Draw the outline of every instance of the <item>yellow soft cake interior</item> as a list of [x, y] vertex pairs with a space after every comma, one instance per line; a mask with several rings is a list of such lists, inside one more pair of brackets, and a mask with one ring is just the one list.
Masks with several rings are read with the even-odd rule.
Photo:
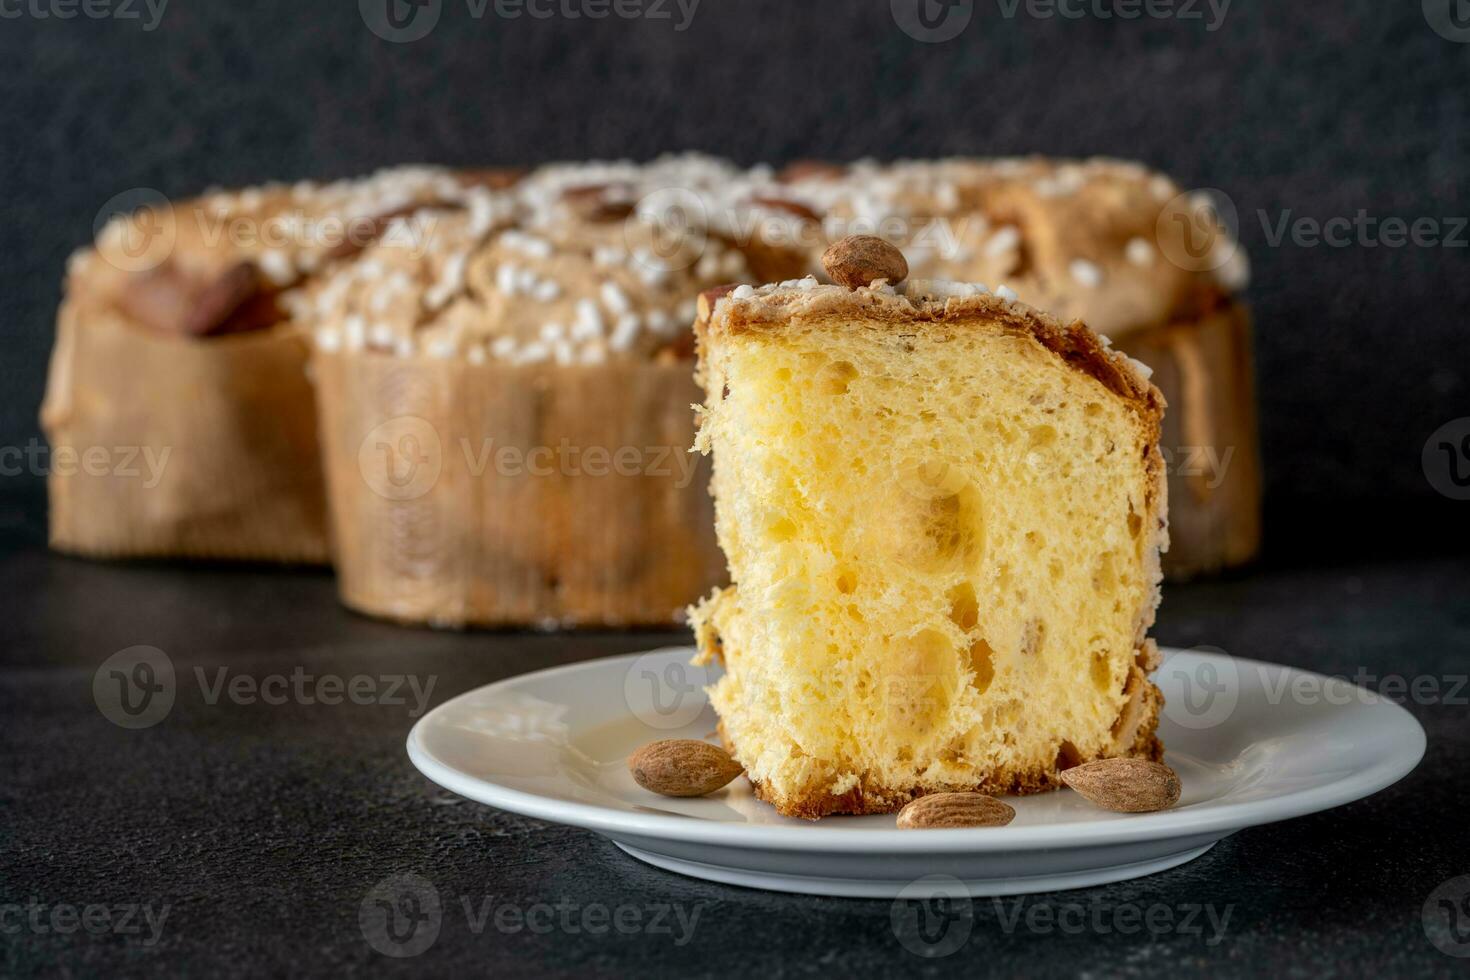
[[950, 789], [1029, 791], [1053, 787], [1058, 770], [1081, 760], [1153, 747], [1152, 728], [1136, 738], [1124, 711], [1142, 678], [1133, 678], [1156, 602], [1160, 500], [1149, 461], [1156, 435], [1137, 407], [1024, 331], [984, 319], [904, 325], [828, 315], [793, 319], [778, 328], [719, 333], [706, 341], [702, 371], [709, 399], [702, 413], [701, 446], [713, 448], [718, 535], [735, 583], [692, 613], [704, 655], [722, 658], [726, 674], [710, 691], [724, 738], [765, 799], [792, 815], [884, 811], [922, 793]]

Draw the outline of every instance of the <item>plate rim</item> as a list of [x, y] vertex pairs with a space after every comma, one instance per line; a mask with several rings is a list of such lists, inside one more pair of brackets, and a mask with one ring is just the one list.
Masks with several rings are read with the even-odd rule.
[[969, 853], [1004, 852], [1031, 847], [1067, 850], [1219, 832], [1225, 834], [1327, 810], [1373, 795], [1410, 774], [1424, 757], [1428, 736], [1416, 717], [1401, 705], [1351, 682], [1298, 667], [1220, 653], [1161, 647], [1165, 663], [1176, 657], [1216, 660], [1226, 657], [1238, 665], [1251, 665], [1349, 684], [1403, 725], [1414, 746], [1326, 784], [1265, 799], [1223, 804], [1196, 811], [1187, 808], [1133, 815], [1126, 819], [983, 828], [932, 829], [920, 835], [888, 828], [830, 830], [820, 821], [788, 825], [720, 823], [683, 815], [629, 812], [591, 803], [562, 800], [513, 788], [468, 775], [436, 759], [423, 744], [425, 732], [435, 717], [463, 700], [574, 672], [654, 655], [695, 651], [687, 645], [674, 645], [579, 661], [515, 675], [464, 692], [433, 708], [416, 722], [405, 741], [410, 762], [427, 778], [442, 787], [481, 804], [562, 825], [580, 827], [612, 837], [628, 835], [744, 848], [839, 853], [880, 849], [887, 853]]

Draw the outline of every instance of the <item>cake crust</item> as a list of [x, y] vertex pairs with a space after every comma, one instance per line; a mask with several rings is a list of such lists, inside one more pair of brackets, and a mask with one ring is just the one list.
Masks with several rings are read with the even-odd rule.
[[1017, 300], [1006, 298], [981, 287], [914, 279], [896, 288], [881, 280], [854, 290], [806, 279], [755, 289], [748, 287], [721, 287], [703, 308], [709, 312], [698, 319], [694, 327], [702, 345], [712, 335], [779, 329], [791, 320], [844, 317], [864, 320], [878, 328], [999, 324], [1007, 330], [1032, 337], [1072, 367], [1089, 375], [1130, 403], [1144, 420], [1159, 424], [1167, 406], [1161, 393], [1148, 380], [1149, 368], [1113, 349], [1108, 341], [1077, 319], [1064, 324], [1053, 316]]
[[[1165, 749], [1156, 732], [1164, 697], [1145, 676], [1142, 680], [1144, 714], [1139, 718], [1133, 741], [1110, 752], [1079, 756], [1066, 767], [999, 769], [984, 780], [974, 784], [906, 790], [897, 790], [864, 781], [845, 793], [835, 794], [828, 792], [789, 796], [779, 795], [766, 783], [748, 777], [756, 796], [788, 817], [813, 820], [832, 815], [867, 815], [897, 812], [913, 800], [932, 793], [968, 791], [992, 795], [1031, 795], [1061, 788], [1060, 773], [1066, 768], [1107, 757], [1130, 757], [1162, 762]], [[723, 745], [733, 758], [740, 758], [739, 746], [729, 735], [725, 723], [719, 722], [717, 732]]]

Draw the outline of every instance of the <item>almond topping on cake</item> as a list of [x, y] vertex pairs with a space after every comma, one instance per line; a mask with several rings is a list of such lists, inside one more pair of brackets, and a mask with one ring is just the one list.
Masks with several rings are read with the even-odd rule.
[[881, 238], [867, 235], [852, 235], [833, 243], [822, 255], [822, 265], [834, 283], [852, 289], [867, 286], [877, 280], [886, 280], [891, 285], [896, 285], [908, 276], [908, 265], [901, 251]]

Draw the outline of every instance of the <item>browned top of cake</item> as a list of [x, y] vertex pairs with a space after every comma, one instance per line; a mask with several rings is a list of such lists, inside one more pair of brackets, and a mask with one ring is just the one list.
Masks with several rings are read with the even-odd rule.
[[108, 305], [142, 326], [167, 333], [203, 336], [257, 329], [281, 321], [288, 313], [282, 294], [383, 240], [422, 241], [428, 233], [425, 208], [461, 209], [487, 225], [504, 218], [504, 193], [492, 187], [504, 179], [484, 170], [462, 175], [435, 168], [415, 167], [384, 171], [367, 178], [327, 183], [274, 184], [237, 191], [217, 191], [174, 203], [154, 194], [140, 200], [138, 209], [114, 217], [101, 229], [93, 246], [74, 254], [68, 268], [68, 294], [74, 302]]
[[896, 287], [880, 282], [856, 289], [818, 283], [814, 277], [755, 288], [747, 286], [718, 289], [702, 294], [696, 328], [701, 346], [711, 337], [782, 328], [793, 321], [845, 321], [902, 334], [923, 329], [961, 329], [981, 323], [1031, 337], [1076, 370], [1086, 373], [1132, 405], [1148, 427], [1157, 430], [1166, 406], [1162, 395], [1149, 380], [1150, 368], [1111, 347], [1110, 342], [1077, 319], [1067, 323], [1017, 300], [1008, 290], [993, 292], [981, 284], [909, 279]]
[[[319, 331], [323, 347], [527, 362], [596, 363], [604, 359], [688, 354], [679, 342], [696, 292], [721, 281], [765, 281], [820, 272], [818, 258], [829, 243], [856, 231], [876, 234], [899, 244], [914, 277], [1004, 284], [1024, 301], [1112, 336], [1191, 317], [1226, 301], [1246, 280], [1245, 256], [1197, 197], [1140, 165], [1115, 160], [971, 159], [744, 169], [714, 158], [686, 154], [644, 163], [552, 164], [531, 171], [404, 168], [330, 184], [269, 185], [142, 209], [148, 239], [139, 249], [137, 220], [115, 219], [72, 262], [67, 291], [78, 302], [104, 301], [143, 325], [195, 336], [225, 333], [291, 319]], [[338, 300], [363, 291], [361, 309]]]

